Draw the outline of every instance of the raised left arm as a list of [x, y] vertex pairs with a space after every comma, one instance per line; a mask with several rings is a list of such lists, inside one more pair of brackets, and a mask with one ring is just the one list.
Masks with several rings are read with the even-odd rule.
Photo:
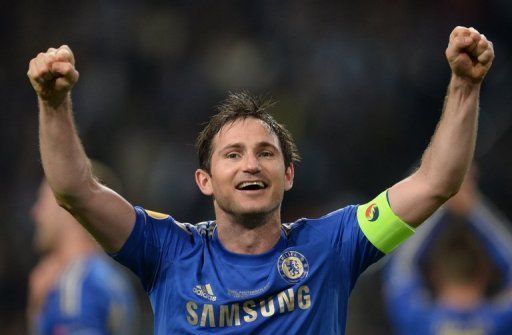
[[452, 31], [446, 52], [446, 56], [452, 72], [442, 115], [429, 145], [423, 155], [420, 167], [410, 176], [391, 187], [388, 192], [388, 198], [392, 209], [395, 214], [410, 225], [416, 227], [425, 220], [446, 201], [457, 192], [472, 161], [476, 139], [478, 115], [478, 105], [481, 82], [489, 69], [494, 58], [493, 44], [482, 34], [472, 28], [457, 27]]

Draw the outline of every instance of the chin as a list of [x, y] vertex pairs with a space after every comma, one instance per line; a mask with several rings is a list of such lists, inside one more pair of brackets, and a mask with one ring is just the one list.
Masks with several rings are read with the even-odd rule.
[[56, 243], [55, 239], [53, 239], [51, 235], [42, 233], [40, 233], [35, 236], [34, 237], [33, 242], [33, 246], [37, 252], [42, 253], [42, 254], [50, 252], [53, 248], [53, 247]]
[[38, 253], [43, 254], [45, 254], [51, 251], [52, 247], [51, 249], [50, 243], [47, 243], [43, 241], [35, 241], [35, 249]]
[[275, 206], [261, 206], [247, 207], [234, 212], [234, 216], [237, 217], [239, 222], [243, 225], [248, 228], [255, 228], [263, 225], [267, 223], [267, 219], [272, 216], [275, 212], [279, 210], [279, 205]]
[[238, 206], [237, 207], [234, 212], [241, 215], [267, 215], [273, 212], [280, 207], [278, 205], [270, 204], [266, 203], [268, 204], [242, 204]]

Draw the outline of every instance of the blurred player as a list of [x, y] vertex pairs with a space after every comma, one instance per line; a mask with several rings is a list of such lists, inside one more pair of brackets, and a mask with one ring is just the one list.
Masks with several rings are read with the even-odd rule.
[[41, 155], [46, 176], [60, 204], [75, 216], [117, 260], [131, 268], [141, 279], [153, 305], [156, 334], [196, 334], [200, 333], [241, 334], [344, 334], [348, 297], [360, 273], [411, 235], [413, 230], [458, 190], [473, 155], [476, 133], [480, 85], [494, 58], [492, 44], [473, 28], [458, 27], [452, 32], [446, 55], [453, 72], [442, 118], [417, 171], [406, 179], [392, 186], [366, 205], [345, 207], [316, 220], [302, 219], [290, 224], [282, 224], [280, 213], [284, 192], [293, 188], [294, 164], [299, 156], [290, 133], [268, 114], [269, 104], [245, 94], [231, 94], [198, 136], [199, 168], [195, 174], [196, 182], [202, 193], [213, 198], [215, 220], [194, 225], [178, 222], [170, 216], [134, 207], [119, 195], [95, 181], [73, 123], [70, 90], [78, 79], [71, 50], [65, 46], [42, 53], [31, 61], [28, 75], [39, 98]]
[[46, 181], [42, 181], [38, 197], [32, 209], [32, 214], [36, 224], [36, 233], [35, 238], [36, 248], [44, 255], [30, 275], [29, 291], [28, 316], [32, 335], [65, 335], [80, 334], [95, 335], [134, 334], [136, 319], [137, 306], [131, 286], [127, 279], [103, 253], [97, 244], [69, 213], [59, 207], [51, 190]]
[[488, 205], [478, 192], [475, 179], [472, 174], [468, 174], [460, 192], [453, 198], [429, 220], [418, 234], [397, 251], [387, 269], [385, 287], [389, 314], [398, 334], [435, 335], [503, 335], [510, 334], [512, 329], [512, 236], [509, 230], [511, 224], [499, 216], [493, 208]]

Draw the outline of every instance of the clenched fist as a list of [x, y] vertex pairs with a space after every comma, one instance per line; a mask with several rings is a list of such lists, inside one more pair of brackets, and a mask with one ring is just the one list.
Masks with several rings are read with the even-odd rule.
[[58, 106], [62, 103], [73, 86], [77, 82], [79, 75], [74, 66], [75, 62], [73, 53], [67, 45], [63, 45], [57, 49], [53, 48], [48, 49], [46, 53], [40, 53], [30, 61], [28, 73], [27, 74], [34, 89], [40, 98], [44, 101], [54, 106]]
[[453, 74], [472, 83], [477, 84], [481, 82], [491, 66], [494, 56], [494, 51], [492, 42], [488, 41], [486, 37], [475, 29], [458, 26], [451, 33], [448, 46], [445, 53]]

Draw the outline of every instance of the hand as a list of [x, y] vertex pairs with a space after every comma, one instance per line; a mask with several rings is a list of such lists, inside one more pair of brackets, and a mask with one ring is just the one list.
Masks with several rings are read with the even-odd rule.
[[75, 67], [75, 61], [74, 56], [71, 50], [66, 44], [57, 49], [53, 48], [48, 49], [46, 53], [40, 53], [30, 61], [29, 68], [27, 74], [33, 87], [40, 99], [54, 106], [59, 106], [64, 100], [71, 89], [78, 80], [79, 74]]
[[473, 28], [469, 28], [458, 26], [451, 32], [449, 43], [445, 53], [453, 74], [464, 80], [477, 85], [481, 82], [491, 66], [494, 56], [494, 51], [492, 42], [487, 40], [485, 36]]

